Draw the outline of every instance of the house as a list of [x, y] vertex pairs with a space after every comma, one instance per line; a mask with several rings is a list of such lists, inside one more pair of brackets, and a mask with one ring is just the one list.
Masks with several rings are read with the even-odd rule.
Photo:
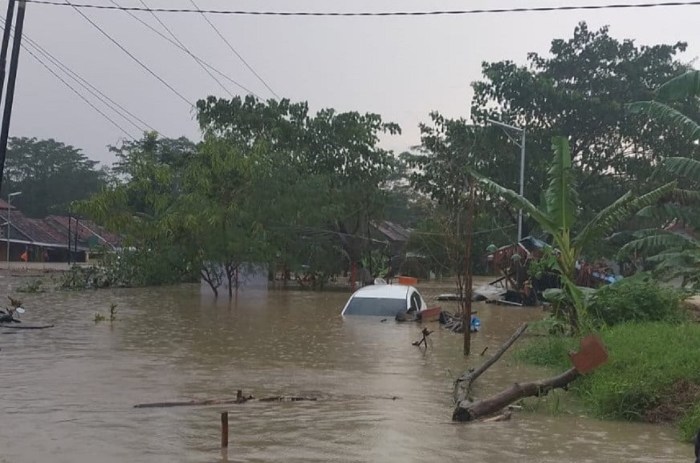
[[28, 218], [17, 208], [0, 199], [0, 258], [4, 257], [11, 261], [25, 260], [35, 262], [84, 262], [88, 260], [90, 250], [101, 248], [116, 250], [120, 245], [119, 237], [106, 231], [93, 223], [76, 217], [53, 215], [43, 219]]

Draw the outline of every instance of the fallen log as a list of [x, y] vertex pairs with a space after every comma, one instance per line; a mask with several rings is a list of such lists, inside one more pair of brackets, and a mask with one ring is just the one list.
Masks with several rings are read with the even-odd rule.
[[287, 402], [310, 401], [315, 401], [318, 399], [314, 397], [284, 396], [276, 396], [257, 399], [252, 396], [243, 396], [242, 391], [238, 389], [236, 398], [212, 399], [181, 401], [164, 402], [146, 403], [134, 405], [134, 408], [168, 408], [173, 407], [196, 406], [224, 405], [241, 404], [251, 401], [266, 402]]
[[551, 378], [522, 384], [517, 383], [495, 395], [489, 398], [474, 402], [462, 399], [457, 402], [452, 417], [453, 421], [470, 421], [497, 413], [503, 408], [524, 397], [541, 397], [547, 395], [552, 389], [563, 388], [583, 374], [590, 372], [607, 361], [608, 353], [600, 338], [593, 334], [581, 340], [579, 352], [568, 353], [574, 367], [559, 375]]
[[574, 368], [572, 368], [557, 376], [543, 380], [520, 384], [516, 383], [507, 389], [489, 398], [474, 402], [462, 401], [458, 403], [453, 413], [452, 420], [461, 422], [472, 421], [481, 417], [492, 415], [511, 403], [526, 397], [540, 397], [548, 394], [551, 390], [564, 387], [580, 376], [580, 373]]
[[[466, 398], [469, 393], [472, 383], [498, 360], [527, 329], [528, 324], [524, 323], [517, 329], [505, 343], [501, 346], [497, 352], [486, 361], [477, 369], [470, 370], [464, 373], [455, 381], [453, 394], [454, 398], [454, 403], [458, 404]], [[485, 354], [486, 349], [483, 350]]]

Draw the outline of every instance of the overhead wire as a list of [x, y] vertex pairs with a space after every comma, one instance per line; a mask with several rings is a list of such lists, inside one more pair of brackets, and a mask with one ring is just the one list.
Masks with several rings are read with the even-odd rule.
[[[261, 96], [249, 89], [210, 64], [193, 53], [189, 52], [179, 44], [144, 20], [133, 13], [133, 11], [127, 8], [120, 8], [120, 10], [124, 12], [175, 47], [187, 53], [199, 63], [205, 66], [220, 76], [248, 93], [253, 95], [262, 100]], [[157, 8], [149, 11], [158, 12]], [[145, 11], [147, 10], [140, 9], [139, 11]]]
[[[494, 8], [459, 10], [402, 11], [369, 11], [347, 12], [299, 11], [273, 11], [251, 10], [217, 10], [213, 9], [203, 10], [180, 8], [165, 8], [147, 9], [136, 7], [119, 7], [95, 4], [80, 4], [76, 3], [70, 5], [79, 8], [85, 8], [111, 10], [148, 11], [175, 13], [200, 13], [223, 15], [283, 16], [339, 17], [381, 17], [404, 16], [448, 16], [478, 14], [496, 14], [542, 12], [623, 9], [632, 9], [666, 7], [700, 6], [700, 0], [688, 0], [687, 1], [655, 2], [578, 5], [569, 5], [534, 7]], [[56, 0], [24, 0], [28, 3], [56, 6], [68, 6]]]
[[200, 12], [202, 17], [229, 48], [241, 61], [255, 76], [277, 99], [281, 99], [279, 96], [245, 59], [236, 49], [199, 7], [194, 0], [190, 0], [190, 3]]
[[[213, 73], [201, 63], [183, 43], [174, 33], [160, 18], [156, 12], [152, 11], [151, 10], [151, 14], [155, 19], [163, 28], [177, 43], [181, 48], [183, 50], [192, 57], [199, 66], [230, 96], [233, 97], [233, 95]], [[144, 0], [140, 0], [140, 2], [144, 7], [148, 8], [148, 6]], [[113, 4], [118, 5], [117, 0], [110, 0]]]
[[23, 39], [39, 53], [51, 62], [55, 66], [67, 75], [102, 103], [142, 133], [146, 128], [152, 132], [161, 133], [149, 124], [131, 112], [88, 81], [53, 55], [47, 50], [24, 33]]
[[191, 107], [195, 105], [191, 102], [171, 85], [162, 78], [136, 57], [101, 27], [93, 21], [78, 8], [72, 4], [69, 0], [65, 0], [67, 6], [70, 6], [103, 35], [126, 54], [134, 61], [171, 91], [183, 101]]
[[40, 64], [47, 69], [50, 73], [67, 87], [87, 104], [98, 113], [123, 133], [131, 140], [135, 140], [135, 137], [110, 117], [101, 110], [82, 94], [77, 90], [42, 60], [29, 49], [26, 45], [21, 45], [27, 53], [31, 56]]

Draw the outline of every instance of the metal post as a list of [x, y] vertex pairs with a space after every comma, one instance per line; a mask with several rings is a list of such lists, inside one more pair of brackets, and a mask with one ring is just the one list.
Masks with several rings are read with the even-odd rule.
[[[521, 197], [524, 197], [524, 177], [526, 145], [526, 132], [523, 128], [521, 135], [521, 152], [520, 175], [520, 189], [519, 193]], [[523, 238], [523, 213], [522, 209], [519, 210], [518, 225], [518, 241], [521, 241]]]
[[11, 201], [12, 195], [8, 195], [8, 199], [7, 222], [7, 240], [6, 247], [7, 245], [6, 254], [7, 268], [9, 273], [10, 267], [10, 239], [11, 205]]
[[[526, 130], [522, 128], [491, 119], [487, 119], [487, 122], [502, 128], [513, 142], [521, 148], [520, 179], [520, 186], [519, 193], [521, 197], [524, 197], [524, 175], [525, 163], [526, 141]], [[523, 214], [521, 208], [518, 213], [518, 241], [522, 240], [523, 236]], [[520, 143], [519, 143], [511, 138], [508, 130], [513, 131], [521, 135]]]
[[71, 260], [71, 231], [71, 224], [72, 218], [69, 212], [68, 217], [68, 245], [67, 249], [68, 253], [68, 262], [70, 268]]
[[25, 0], [19, 0], [11, 58], [6, 92], [5, 103], [3, 110], [2, 126], [0, 130], [0, 190], [2, 186], [9, 133], [14, 94], [21, 42], [26, 6]]
[[2, 89], [4, 88], [4, 84], [6, 72], [7, 54], [9, 44], [10, 32], [12, 25], [12, 21], [14, 16], [15, 0], [9, 0], [5, 21], [5, 25], [0, 52], [0, 102], [2, 99]]
[[465, 356], [470, 355], [471, 343], [471, 326], [472, 304], [472, 264], [471, 266], [472, 250], [473, 226], [475, 199], [475, 190], [473, 178], [469, 175], [469, 182], [470, 196], [467, 208], [466, 227], [465, 262], [465, 272], [463, 294], [464, 299], [462, 325], [464, 329], [463, 348], [463, 352]]

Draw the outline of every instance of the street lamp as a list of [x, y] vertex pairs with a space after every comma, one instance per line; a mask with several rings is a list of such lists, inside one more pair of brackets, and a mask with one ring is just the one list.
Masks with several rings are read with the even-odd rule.
[[[520, 147], [521, 151], [520, 168], [520, 189], [519, 193], [522, 198], [524, 195], [524, 174], [525, 164], [526, 130], [522, 128], [491, 119], [487, 119], [487, 122], [502, 128], [515, 144]], [[523, 218], [522, 209], [520, 209], [518, 216], [518, 241], [522, 240], [523, 222]], [[508, 131], [512, 131], [521, 134], [520, 142], [513, 139]]]
[[11, 221], [10, 217], [11, 213], [11, 203], [12, 197], [17, 196], [22, 194], [21, 190], [13, 193], [8, 194], [8, 199], [7, 222], [7, 247], [6, 251], [7, 251], [6, 255], [7, 265], [8, 271], [10, 267], [9, 261], [10, 263], [10, 227]]

